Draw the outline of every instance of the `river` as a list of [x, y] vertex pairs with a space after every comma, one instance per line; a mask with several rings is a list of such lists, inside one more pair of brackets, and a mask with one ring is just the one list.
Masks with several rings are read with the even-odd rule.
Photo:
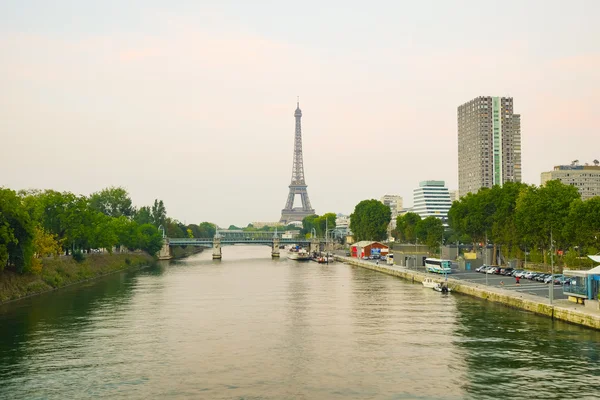
[[214, 399], [596, 399], [600, 393], [600, 332], [586, 329], [459, 295], [444, 295], [384, 274], [338, 263], [323, 265], [271, 259], [269, 247], [236, 246], [223, 248], [223, 261], [212, 261], [208, 252], [143, 270], [123, 272], [96, 281], [0, 306], [0, 399], [124, 398]]

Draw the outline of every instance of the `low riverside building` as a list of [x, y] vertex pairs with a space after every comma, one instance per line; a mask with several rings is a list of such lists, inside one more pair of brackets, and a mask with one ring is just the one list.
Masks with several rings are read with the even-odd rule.
[[555, 166], [554, 170], [541, 173], [541, 185], [545, 185], [549, 180], [560, 180], [563, 184], [573, 186], [577, 188], [583, 200], [591, 198], [595, 196], [600, 196], [600, 165], [597, 164], [597, 160], [595, 160], [596, 165], [580, 165], [576, 162], [570, 165], [563, 165]]
[[379, 242], [371, 241], [359, 241], [351, 246], [351, 256], [360, 258], [364, 257], [368, 257], [373, 254], [377, 253], [378, 254], [385, 255], [389, 253], [389, 247]]
[[[600, 265], [588, 270], [564, 270], [563, 274], [568, 282], [568, 284], [563, 285], [563, 293], [568, 296], [570, 301], [585, 303], [586, 300], [599, 300], [600, 284]], [[587, 256], [595, 262], [600, 262], [600, 255], [593, 256]]]

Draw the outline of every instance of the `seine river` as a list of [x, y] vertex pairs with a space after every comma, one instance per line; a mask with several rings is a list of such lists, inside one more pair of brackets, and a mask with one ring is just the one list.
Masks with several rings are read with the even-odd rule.
[[224, 247], [222, 262], [212, 262], [209, 252], [155, 268], [117, 274], [86, 284], [0, 306], [0, 399], [60, 399], [73, 398], [146, 399], [150, 398], [197, 399], [595, 399], [600, 398], [600, 333], [459, 295], [444, 295], [386, 275], [338, 263], [323, 265], [286, 260], [271, 260], [269, 247]]

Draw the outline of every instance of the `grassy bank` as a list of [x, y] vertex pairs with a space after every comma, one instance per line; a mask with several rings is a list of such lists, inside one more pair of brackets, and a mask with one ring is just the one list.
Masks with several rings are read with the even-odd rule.
[[83, 262], [78, 263], [71, 257], [48, 258], [43, 260], [42, 272], [38, 275], [28, 274], [22, 275], [9, 271], [0, 272], [0, 303], [56, 289], [128, 268], [149, 265], [155, 261], [152, 257], [144, 253], [134, 254], [88, 254]]

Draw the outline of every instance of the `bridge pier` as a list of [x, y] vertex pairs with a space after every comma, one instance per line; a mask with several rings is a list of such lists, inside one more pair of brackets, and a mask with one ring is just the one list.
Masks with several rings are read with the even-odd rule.
[[279, 258], [280, 256], [279, 242], [280, 244], [279, 238], [274, 238], [273, 241], [272, 246], [272, 250], [271, 254], [272, 258]]
[[315, 238], [314, 237], [311, 241], [310, 246], [310, 253], [312, 254], [321, 252], [320, 251], [320, 243], [319, 239]]
[[163, 245], [158, 254], [158, 259], [161, 260], [167, 260], [172, 258], [171, 251], [170, 253], [169, 238], [164, 237], [166, 238], [163, 238]]
[[220, 238], [215, 236], [213, 240], [213, 251], [212, 258], [215, 259], [220, 259], [222, 258], [221, 245], [221, 240]]

